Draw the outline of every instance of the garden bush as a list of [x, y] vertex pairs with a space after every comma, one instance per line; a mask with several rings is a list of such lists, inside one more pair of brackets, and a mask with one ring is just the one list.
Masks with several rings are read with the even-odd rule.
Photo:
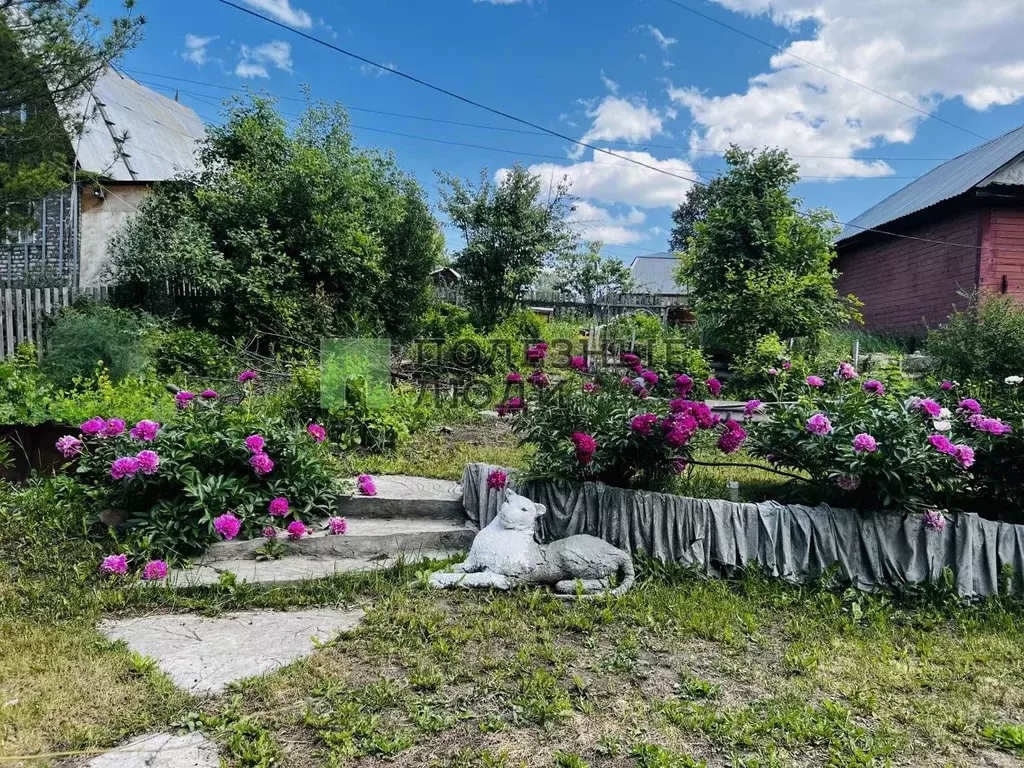
[[151, 334], [151, 342], [158, 375], [167, 376], [181, 373], [201, 378], [227, 378], [240, 367], [236, 352], [224, 344], [217, 335], [187, 326], [168, 322], [160, 325]]
[[47, 330], [48, 345], [43, 360], [43, 368], [58, 386], [67, 387], [73, 385], [75, 378], [89, 378], [98, 366], [101, 362], [115, 383], [127, 378], [144, 374], [152, 368], [151, 352], [147, 334], [149, 322], [135, 313], [92, 302], [86, 302], [60, 311]]
[[972, 296], [967, 307], [952, 314], [944, 325], [928, 334], [926, 350], [935, 360], [938, 372], [950, 379], [962, 381], [969, 380], [1001, 380], [1020, 372], [1024, 353], [1024, 305], [1009, 296], [982, 298]]

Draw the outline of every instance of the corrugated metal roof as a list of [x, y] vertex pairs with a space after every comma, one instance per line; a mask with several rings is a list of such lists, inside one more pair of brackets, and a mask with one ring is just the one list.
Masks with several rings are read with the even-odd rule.
[[[143, 86], [129, 77], [113, 70], [109, 70], [98, 78], [91, 94], [84, 97], [78, 107], [78, 115], [89, 114], [90, 119], [78, 144], [77, 155], [80, 169], [114, 180], [147, 182], [168, 180], [180, 172], [195, 170], [198, 165], [195, 155], [197, 144], [204, 136], [203, 122], [193, 110]], [[126, 136], [123, 147], [119, 146], [121, 138]]]
[[1024, 152], [1024, 126], [1020, 127], [946, 162], [892, 194], [851, 221], [841, 232], [837, 242], [850, 238], [868, 229], [878, 228], [888, 223], [964, 193], [976, 186], [992, 174]]
[[681, 295], [686, 291], [676, 283], [673, 276], [673, 269], [679, 265], [679, 259], [673, 254], [667, 252], [650, 256], [636, 257], [630, 267], [633, 278], [637, 284], [639, 292], [666, 295]]

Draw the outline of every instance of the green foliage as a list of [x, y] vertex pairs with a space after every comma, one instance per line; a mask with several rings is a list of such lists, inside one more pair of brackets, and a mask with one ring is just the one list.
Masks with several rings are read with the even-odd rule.
[[473, 309], [479, 326], [489, 329], [513, 312], [519, 298], [534, 282], [546, 260], [574, 249], [576, 239], [567, 221], [572, 201], [567, 186], [563, 183], [550, 190], [545, 188], [540, 178], [516, 163], [496, 185], [484, 170], [477, 185], [457, 177], [441, 174], [442, 208], [465, 241], [464, 248], [456, 254], [454, 266], [463, 276], [462, 286]]
[[471, 321], [469, 311], [456, 305], [445, 302], [434, 302], [428, 308], [423, 318], [419, 336], [428, 339], [446, 339], [457, 335], [466, 329], [471, 328]]
[[657, 318], [642, 312], [618, 316], [602, 330], [602, 345], [608, 345], [612, 351], [634, 350], [647, 365], [661, 372], [684, 372], [698, 382], [707, 380], [712, 374], [711, 366], [697, 338], [697, 329], [690, 327], [668, 327]]
[[786, 152], [774, 149], [758, 153], [732, 148], [724, 155], [730, 171], [714, 183], [705, 218], [694, 225], [678, 278], [689, 286], [695, 298], [695, 309], [703, 327], [716, 345], [735, 354], [743, 351], [754, 340], [773, 332], [780, 337], [818, 337], [825, 329], [857, 319], [854, 299], [839, 300], [833, 283], [838, 276], [830, 265], [834, 255], [831, 243], [837, 231], [828, 212], [816, 209], [805, 214], [799, 210], [800, 201], [788, 193], [798, 178], [797, 167]]
[[181, 374], [203, 378], [231, 378], [244, 367], [239, 362], [234, 350], [229, 348], [214, 334], [171, 322], [165, 322], [155, 329], [150, 336], [157, 373], [162, 376]]
[[557, 290], [568, 294], [577, 300], [592, 306], [601, 298], [610, 294], [629, 293], [636, 287], [631, 272], [619, 258], [601, 256], [602, 242], [592, 242], [586, 244], [585, 250], [570, 250], [559, 253], [554, 261], [554, 286]]
[[971, 297], [967, 307], [952, 314], [944, 325], [930, 333], [927, 340], [927, 352], [935, 358], [939, 374], [958, 380], [1001, 380], [1007, 376], [1020, 374], [1024, 368], [1024, 305], [1009, 296], [980, 298], [976, 295]]
[[47, 331], [48, 343], [42, 367], [58, 387], [72, 387], [76, 378], [89, 378], [98, 366], [103, 366], [113, 382], [118, 383], [126, 378], [139, 376], [147, 372], [152, 366], [147, 323], [135, 313], [92, 302], [88, 302], [75, 308], [66, 308], [59, 313]]
[[268, 98], [252, 96], [230, 103], [223, 123], [209, 130], [201, 153], [204, 169], [198, 176], [162, 186], [142, 204], [140, 211], [116, 237], [111, 248], [119, 282], [116, 300], [163, 314], [174, 309], [166, 305], [164, 285], [185, 282], [209, 294], [182, 307], [195, 327], [210, 329], [224, 338], [262, 336], [262, 344], [286, 350], [317, 344], [322, 336], [387, 334], [394, 339], [409, 338], [417, 329], [430, 301], [429, 274], [438, 262], [444, 242], [419, 185], [397, 167], [394, 157], [354, 147], [347, 116], [342, 108], [309, 103], [293, 130]]
[[996, 725], [987, 725], [982, 732], [983, 736], [1002, 749], [1015, 754], [1024, 755], [1024, 725], [1009, 723], [1003, 723]]

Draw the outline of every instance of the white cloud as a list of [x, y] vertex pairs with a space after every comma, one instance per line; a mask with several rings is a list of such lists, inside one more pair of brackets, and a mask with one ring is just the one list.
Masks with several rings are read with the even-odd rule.
[[260, 77], [265, 78], [269, 77], [268, 65], [289, 73], [293, 72], [290, 44], [282, 41], [273, 41], [254, 47], [241, 45], [241, 57], [235, 68], [234, 72], [238, 77], [249, 78]]
[[219, 38], [216, 36], [202, 37], [188, 32], [185, 36], [185, 46], [186, 50], [182, 54], [182, 58], [193, 63], [198, 67], [202, 67], [208, 60], [208, 54], [207, 49], [210, 43]]
[[[843, 0], [714, 0], [724, 7], [745, 14], [766, 15], [792, 33], [800, 22], [814, 21], [810, 39], [792, 41], [784, 50], [928, 112], [945, 101], [959, 98], [974, 111], [1014, 103], [1024, 98], [1024, 54], [1019, 43], [1019, 30], [1024, 27], [1024, 4], [1017, 0], [962, 0], [956, 3], [937, 3], [932, 0], [878, 0], [856, 4]], [[752, 77], [745, 92], [719, 96], [707, 95], [692, 87], [673, 87], [668, 91], [673, 100], [689, 109], [697, 126], [692, 140], [712, 147], [780, 145], [802, 155], [827, 155], [821, 159], [801, 158], [802, 170], [806, 174], [869, 177], [893, 174], [885, 162], [856, 160], [855, 153], [886, 143], [912, 142], [924, 115], [782, 53], [771, 56], [768, 71]], [[935, 130], [956, 131], [952, 127], [936, 125]]]
[[379, 77], [391, 74], [392, 73], [386, 70], [394, 70], [397, 68], [395, 64], [391, 62], [384, 62], [383, 65], [386, 69], [383, 69], [364, 63], [359, 66], [359, 71], [361, 75], [366, 76]]
[[299, 28], [310, 28], [313, 23], [312, 17], [305, 11], [291, 6], [290, 0], [243, 0], [249, 5], [266, 13], [282, 23]]
[[614, 80], [606, 76], [602, 70], [600, 74], [602, 82], [608, 91], [609, 91], [613, 94], [618, 94], [619, 90], [619, 84]]
[[649, 24], [642, 26], [654, 39], [660, 48], [666, 53], [670, 47], [679, 41], [675, 38], [669, 37], [662, 33], [660, 29]]
[[[531, 173], [541, 176], [544, 185], [554, 184], [567, 177], [571, 183], [571, 192], [578, 197], [607, 204], [620, 204], [637, 208], [664, 208], [677, 206], [683, 199], [693, 183], [681, 177], [695, 178], [697, 173], [687, 161], [675, 158], [660, 160], [645, 152], [615, 150], [616, 155], [644, 163], [667, 173], [661, 173], [639, 165], [598, 153], [597, 157], [565, 165], [553, 163], [538, 164], [528, 167]], [[504, 171], [499, 171], [496, 178], [501, 179]]]
[[619, 216], [604, 208], [582, 200], [576, 200], [572, 212], [568, 218], [583, 238], [587, 240], [597, 240], [609, 245], [623, 245], [639, 242], [645, 238], [645, 234], [633, 227], [643, 224], [647, 217], [643, 212], [633, 208], [626, 214]]
[[[613, 95], [605, 97], [597, 106], [588, 110], [587, 115], [594, 122], [580, 140], [584, 142], [626, 140], [632, 142], [643, 142], [662, 132], [664, 116], [657, 111], [650, 108], [642, 101], [634, 101]], [[578, 146], [573, 156], [578, 157], [582, 155], [583, 147]]]

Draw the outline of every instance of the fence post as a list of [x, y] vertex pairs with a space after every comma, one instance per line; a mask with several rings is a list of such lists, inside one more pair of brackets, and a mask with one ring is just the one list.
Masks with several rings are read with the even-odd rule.
[[854, 370], [859, 372], [860, 343], [859, 339], [855, 339], [853, 343], [852, 359]]

